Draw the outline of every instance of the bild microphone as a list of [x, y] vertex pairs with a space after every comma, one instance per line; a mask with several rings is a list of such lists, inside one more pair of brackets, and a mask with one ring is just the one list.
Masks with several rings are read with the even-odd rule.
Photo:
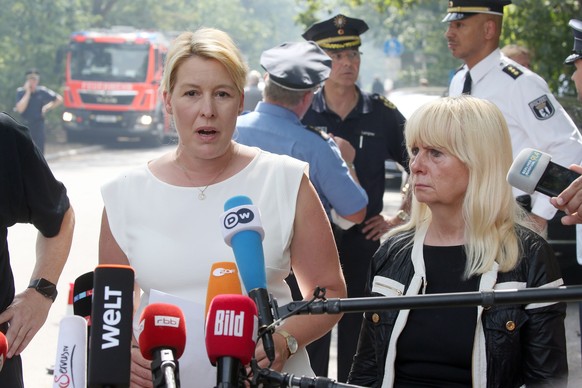
[[557, 196], [575, 180], [580, 174], [552, 162], [549, 154], [530, 148], [524, 148], [518, 155], [513, 162], [507, 176], [507, 180], [512, 186], [532, 195], [534, 191], [553, 197]]
[[269, 360], [273, 361], [275, 357], [275, 350], [272, 335], [272, 330], [267, 328], [274, 322], [272, 307], [266, 287], [266, 275], [265, 262], [262, 241], [264, 235], [258, 207], [254, 206], [249, 198], [245, 196], [235, 196], [226, 201], [224, 207], [225, 211], [220, 219], [224, 241], [232, 247], [244, 286], [248, 294], [254, 301], [258, 309], [259, 325], [260, 334], [265, 352]]
[[210, 305], [206, 321], [205, 340], [208, 357], [212, 365], [217, 365], [217, 388], [232, 388], [239, 387], [240, 375], [244, 373], [244, 365], [249, 364], [254, 354], [257, 337], [258, 321], [256, 303], [247, 296], [223, 294], [215, 296]]
[[0, 332], [0, 371], [1, 371], [4, 365], [6, 358], [6, 357], [8, 350], [8, 343], [4, 333]]
[[140, 318], [139, 333], [138, 341], [141, 354], [146, 359], [151, 361], [152, 380], [154, 388], [173, 388], [180, 387], [178, 359], [182, 356], [186, 343], [186, 324], [182, 310], [175, 305], [164, 303], [152, 303], [144, 308]]
[[53, 388], [60, 388], [64, 387], [77, 388], [86, 388], [87, 346], [87, 321], [81, 316], [72, 315], [63, 317], [60, 322], [56, 357], [53, 375]]
[[215, 296], [222, 294], [234, 294], [241, 295], [242, 291], [239, 277], [239, 273], [235, 262], [217, 262], [212, 265], [209, 277], [206, 299], [205, 316], [207, 316], [210, 304]]
[[94, 284], [92, 312], [91, 317], [92, 324], [89, 353], [88, 384], [89, 388], [121, 388], [129, 387], [130, 379], [132, 326], [134, 282], [134, 272], [131, 267], [123, 265], [98, 265], [94, 272]]

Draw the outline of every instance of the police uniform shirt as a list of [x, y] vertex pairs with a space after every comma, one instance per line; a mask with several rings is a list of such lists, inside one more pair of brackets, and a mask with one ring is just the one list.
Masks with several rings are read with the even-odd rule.
[[354, 163], [360, 183], [367, 193], [369, 201], [367, 211], [367, 218], [381, 213], [383, 209], [383, 199], [385, 188], [385, 160], [391, 159], [398, 163], [408, 171], [408, 159], [404, 136], [404, 128], [405, 118], [392, 103], [382, 96], [363, 92], [358, 87], [357, 91], [360, 97], [356, 106], [343, 121], [336, 113], [328, 109], [325, 100], [323, 91], [315, 95], [311, 107], [301, 121], [306, 125], [312, 126], [345, 139], [357, 150]]
[[[541, 77], [506, 57], [497, 49], [470, 70], [472, 81], [471, 95], [491, 101], [501, 110], [507, 122], [511, 138], [513, 154], [515, 156], [523, 149], [528, 147], [540, 150], [550, 154], [553, 162], [565, 166], [579, 162], [582, 154], [582, 138], [574, 123], [550, 91], [546, 83]], [[557, 211], [550, 203], [548, 197], [536, 192], [532, 197], [532, 212], [546, 219], [551, 219]], [[467, 69], [466, 65], [454, 75], [449, 88], [449, 96], [457, 96], [461, 94]], [[523, 192], [514, 188], [514, 196], [524, 195]]]
[[[57, 99], [57, 94], [44, 86], [39, 85], [33, 93], [31, 93], [27, 107], [21, 115], [23, 119], [30, 123], [43, 120], [42, 109], [43, 106]], [[20, 87], [17, 90], [16, 102], [21, 100], [25, 93], [24, 88]]]
[[273, 153], [288, 155], [309, 163], [309, 176], [322, 202], [327, 214], [331, 218], [331, 207], [341, 216], [345, 216], [355, 213], [366, 206], [368, 199], [366, 193], [352, 178], [341, 156], [340, 150], [334, 141], [324, 134], [325, 138], [320, 134], [306, 128], [292, 111], [277, 105], [260, 101], [254, 111], [240, 116], [237, 120], [237, 131], [234, 138], [237, 142], [250, 146], [254, 146]]

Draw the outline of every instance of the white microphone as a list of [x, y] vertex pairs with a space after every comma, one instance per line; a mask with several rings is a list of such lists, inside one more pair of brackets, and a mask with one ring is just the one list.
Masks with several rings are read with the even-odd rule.
[[53, 388], [60, 388], [64, 387], [75, 388], [86, 388], [87, 346], [87, 321], [83, 317], [76, 315], [62, 317], [59, 326], [59, 332], [57, 350], [54, 370], [53, 375]]
[[510, 169], [507, 175], [507, 180], [510, 185], [527, 193], [532, 194], [536, 191], [551, 197], [557, 196], [581, 175], [580, 174], [552, 162], [550, 155], [541, 151], [529, 148], [524, 148], [514, 160]]

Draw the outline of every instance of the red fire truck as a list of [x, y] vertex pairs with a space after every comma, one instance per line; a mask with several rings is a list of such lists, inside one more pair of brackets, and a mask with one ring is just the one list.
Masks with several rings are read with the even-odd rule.
[[160, 145], [168, 137], [175, 136], [175, 132], [165, 112], [159, 87], [162, 76], [163, 65], [170, 40], [160, 32], [138, 30], [127, 27], [116, 27], [111, 29], [88, 30], [72, 33], [66, 58], [63, 122], [69, 141], [90, 140], [102, 141], [107, 139], [138, 138], [145, 143]]

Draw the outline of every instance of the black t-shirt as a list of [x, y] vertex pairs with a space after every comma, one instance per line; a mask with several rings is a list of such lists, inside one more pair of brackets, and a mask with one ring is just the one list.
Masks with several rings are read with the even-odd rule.
[[[476, 307], [452, 307], [450, 308], [432, 308], [411, 310], [405, 328], [398, 339], [395, 368], [395, 387], [472, 387], [471, 367], [473, 344], [475, 333], [477, 313]], [[466, 281], [462, 277], [465, 268], [466, 258], [463, 246], [439, 247], [425, 245], [423, 250], [426, 273], [426, 294], [477, 291], [480, 277], [474, 276]]]
[[317, 128], [345, 139], [356, 149], [356, 155], [354, 161], [358, 178], [369, 199], [366, 218], [379, 214], [383, 209], [383, 199], [385, 188], [385, 160], [390, 159], [395, 161], [408, 170], [408, 159], [404, 136], [404, 127], [405, 119], [395, 106], [384, 97], [377, 94], [370, 94], [359, 90], [360, 96], [358, 103], [352, 112], [343, 120], [334, 112], [328, 109], [324, 98], [324, 90], [315, 95], [311, 107], [302, 119], [303, 124]]
[[32, 142], [27, 128], [19, 124], [6, 113], [0, 113], [0, 311], [4, 311], [14, 298], [14, 281], [11, 268], [7, 240], [8, 227], [18, 223], [31, 223], [46, 237], [53, 237], [59, 233], [63, 217], [70, 205], [64, 185], [55, 179], [46, 161]]
[[[53, 91], [43, 86], [38, 85], [34, 93], [31, 93], [27, 108], [22, 112], [21, 117], [28, 123], [45, 120], [42, 114], [42, 107], [48, 103], [57, 100], [57, 94]], [[23, 96], [25, 92], [23, 87], [17, 89], [16, 101], [18, 102]]]

